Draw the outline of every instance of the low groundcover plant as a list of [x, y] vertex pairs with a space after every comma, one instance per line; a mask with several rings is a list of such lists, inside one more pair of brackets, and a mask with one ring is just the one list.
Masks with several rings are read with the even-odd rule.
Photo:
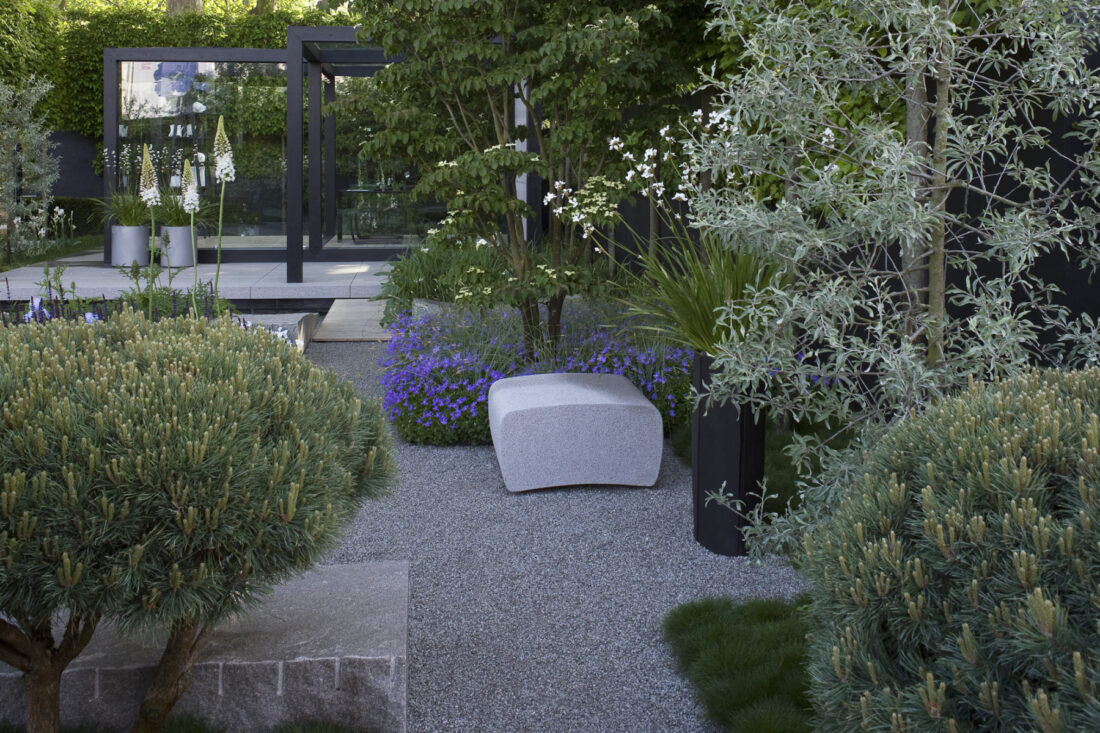
[[532, 360], [524, 360], [523, 331], [515, 311], [501, 308], [483, 312], [455, 310], [415, 318], [406, 313], [395, 320], [383, 365], [384, 407], [400, 435], [409, 442], [436, 444], [490, 443], [486, 395], [492, 383], [501, 378], [537, 373], [558, 372], [614, 373], [625, 376], [659, 408], [666, 430], [691, 415], [690, 352], [655, 339], [629, 320], [621, 320], [612, 306], [580, 302], [567, 303], [567, 326], [556, 346], [544, 345]]

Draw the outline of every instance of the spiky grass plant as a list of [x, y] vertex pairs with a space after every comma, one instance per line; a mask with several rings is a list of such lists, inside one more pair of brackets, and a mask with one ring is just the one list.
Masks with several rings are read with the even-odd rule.
[[[60, 674], [91, 637], [100, 616], [111, 615], [123, 629], [166, 627], [169, 640], [143, 700], [135, 731], [160, 730], [173, 703], [187, 689], [190, 667], [214, 624], [256, 603], [272, 585], [312, 566], [335, 542], [362, 499], [382, 492], [392, 472], [390, 441], [378, 403], [360, 401], [350, 385], [311, 365], [293, 347], [272, 336], [244, 330], [230, 320], [168, 319], [155, 324], [128, 310], [103, 322], [88, 325], [60, 319], [0, 331], [0, 552], [0, 659], [24, 672], [28, 691], [28, 732], [57, 731]], [[53, 622], [61, 618], [61, 639], [55, 640]]]
[[930, 731], [1100, 731], [1100, 645], [1096, 614], [1100, 585], [1100, 369], [1077, 372], [1033, 370], [1010, 380], [972, 385], [966, 391], [898, 424], [865, 457], [862, 480], [851, 486], [831, 520], [807, 535], [805, 573], [812, 585], [811, 677], [819, 731], [881, 730]]
[[[654, 321], [650, 328], [666, 338], [705, 354], [713, 354], [717, 343], [736, 341], [742, 337], [745, 326], [739, 314], [739, 305], [754, 290], [760, 290], [779, 282], [779, 270], [748, 251], [734, 253], [709, 234], [704, 234], [694, 243], [683, 225], [679, 225], [678, 235], [662, 249], [639, 255], [643, 270], [630, 285], [631, 292], [627, 299], [632, 313], [644, 315]], [[719, 320], [723, 312], [729, 313], [730, 317]]]

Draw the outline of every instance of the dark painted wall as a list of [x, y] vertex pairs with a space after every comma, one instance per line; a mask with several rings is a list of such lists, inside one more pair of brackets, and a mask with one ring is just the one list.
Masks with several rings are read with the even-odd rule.
[[51, 194], [63, 197], [89, 197], [100, 198], [103, 194], [103, 178], [94, 172], [94, 163], [98, 153], [97, 144], [94, 139], [74, 132], [62, 131], [50, 132], [50, 139], [55, 145], [53, 152], [59, 159], [59, 175]]

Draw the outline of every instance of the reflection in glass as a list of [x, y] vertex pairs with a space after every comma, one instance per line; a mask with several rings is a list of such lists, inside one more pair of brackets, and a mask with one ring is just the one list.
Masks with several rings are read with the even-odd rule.
[[[128, 61], [119, 64], [119, 150], [107, 152], [107, 162], [120, 188], [131, 190], [136, 186], [143, 144], [148, 143], [160, 184], [178, 194], [184, 159], [189, 159], [196, 172], [203, 204], [216, 210], [220, 187], [214, 179], [212, 145], [219, 115], [223, 115], [234, 153], [237, 180], [226, 186], [223, 247], [286, 247], [286, 75], [285, 64], [252, 62]], [[215, 247], [213, 235], [200, 237], [199, 247]]]
[[[118, 189], [136, 190], [143, 145], [148, 144], [161, 187], [178, 196], [184, 161], [189, 159], [196, 173], [203, 204], [214, 222], [221, 188], [214, 179], [213, 141], [219, 115], [223, 116], [233, 150], [236, 180], [225, 187], [224, 248], [285, 249], [287, 227], [286, 192], [286, 64], [272, 62], [120, 61], [119, 66], [119, 133], [117, 150], [106, 151], [106, 163]], [[415, 200], [411, 192], [419, 177], [414, 168], [401, 159], [380, 161], [363, 155], [363, 143], [373, 135], [376, 124], [359, 109], [338, 104], [328, 108], [335, 111], [336, 232], [325, 246], [365, 248], [416, 245], [445, 214], [443, 205]], [[336, 99], [365, 93], [364, 78], [338, 78]], [[200, 229], [199, 248], [216, 248], [213, 228]], [[303, 162], [307, 170], [304, 185], [309, 186], [308, 160]]]

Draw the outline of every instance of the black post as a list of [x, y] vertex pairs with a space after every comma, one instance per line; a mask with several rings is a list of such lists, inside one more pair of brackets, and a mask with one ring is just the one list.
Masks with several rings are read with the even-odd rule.
[[[324, 118], [324, 193], [323, 197], [324, 205], [324, 236], [325, 242], [334, 236], [336, 227], [336, 134], [335, 115], [330, 111]], [[335, 78], [326, 76], [323, 95], [325, 105], [330, 105], [336, 101]]]
[[303, 198], [302, 194], [303, 180], [302, 142], [303, 126], [303, 67], [305, 63], [303, 56], [303, 44], [300, 31], [293, 27], [288, 29], [287, 54], [287, 119], [286, 123], [287, 149], [287, 245], [286, 258], [288, 283], [303, 283]]
[[308, 216], [309, 220], [308, 247], [311, 254], [318, 252], [322, 245], [322, 228], [323, 222], [322, 199], [323, 176], [322, 163], [322, 88], [320, 63], [312, 60], [307, 62], [307, 75], [308, 149], [307, 153], [308, 169]]
[[[696, 541], [712, 552], [730, 556], [746, 555], [742, 530], [747, 523], [741, 514], [747, 514], [758, 501], [758, 484], [763, 477], [764, 457], [764, 419], [754, 419], [751, 408], [727, 403], [723, 405], [700, 405], [692, 414], [692, 464], [694, 532]], [[693, 365], [693, 383], [696, 390], [703, 393], [709, 392], [710, 372], [713, 359], [707, 355], [696, 353]], [[707, 494], [720, 492], [742, 503], [738, 513], [714, 502], [706, 502]]]

